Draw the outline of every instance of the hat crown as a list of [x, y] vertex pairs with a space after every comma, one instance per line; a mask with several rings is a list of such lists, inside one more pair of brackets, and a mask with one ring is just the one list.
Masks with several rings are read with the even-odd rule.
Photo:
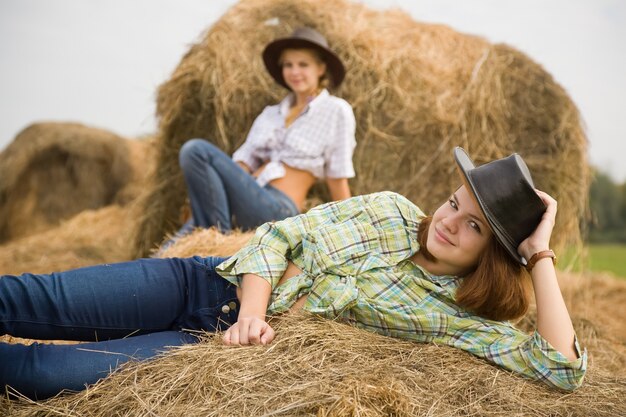
[[534, 190], [534, 184], [529, 169], [520, 155], [516, 154], [476, 167], [463, 149], [457, 148], [454, 153], [459, 167], [465, 178], [470, 191], [476, 199], [497, 240], [505, 247], [512, 257], [522, 264], [526, 264], [526, 260], [518, 254], [517, 248], [537, 227], [545, 211], [545, 205]]
[[268, 44], [263, 51], [262, 55], [265, 66], [269, 73], [279, 84], [288, 89], [290, 89], [283, 77], [282, 70], [279, 60], [283, 51], [290, 48], [294, 49], [309, 48], [316, 50], [327, 65], [327, 71], [334, 87], [340, 86], [345, 76], [345, 69], [339, 57], [329, 48], [326, 38], [316, 30], [309, 27], [299, 27], [294, 30], [290, 36], [276, 39]]
[[326, 39], [322, 34], [315, 30], [311, 28], [307, 27], [299, 27], [294, 30], [290, 37], [290, 38], [301, 39], [316, 43], [324, 48], [328, 48], [328, 43]]

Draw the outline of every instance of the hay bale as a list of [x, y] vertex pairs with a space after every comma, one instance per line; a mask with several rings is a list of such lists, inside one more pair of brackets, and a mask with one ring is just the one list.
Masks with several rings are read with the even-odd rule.
[[[447, 415], [543, 416], [547, 415], [602, 416], [625, 415], [626, 408], [626, 323], [609, 319], [626, 315], [626, 282], [601, 274], [583, 275], [561, 272], [558, 277], [581, 343], [590, 350], [589, 370], [582, 388], [571, 394], [552, 389], [541, 383], [522, 378], [459, 350], [432, 344], [418, 344], [377, 335], [339, 323], [317, 318], [304, 313], [285, 315], [273, 321], [278, 336], [272, 345], [240, 348], [224, 347], [217, 336], [207, 335], [202, 343], [174, 350], [153, 361], [134, 364], [80, 393], [62, 396], [43, 402], [0, 400], [0, 414], [14, 416], [98, 416], [123, 415], [248, 416], [252, 415], [383, 416]], [[235, 252], [251, 237], [251, 233], [234, 232], [226, 237], [212, 229], [197, 231], [179, 240], [160, 256], [227, 256]], [[518, 325], [527, 330], [534, 325], [534, 313]], [[116, 217], [103, 211], [100, 217], [96, 211], [87, 221]], [[6, 337], [0, 340], [15, 343], [14, 339]]]
[[163, 258], [172, 257], [178, 257], [182, 258], [196, 256], [219, 256], [224, 257], [233, 255], [238, 250], [246, 244], [254, 234], [253, 232], [246, 232], [234, 231], [227, 235], [222, 234], [214, 228], [206, 229], [198, 228], [194, 232], [179, 239], [171, 246], [159, 253], [158, 256]]
[[131, 259], [130, 233], [137, 215], [135, 211], [136, 207], [131, 204], [126, 206], [112, 205], [96, 210], [85, 210], [70, 219], [62, 221], [59, 225], [43, 232], [12, 240], [0, 246], [0, 273], [5, 274], [20, 274], [25, 272], [38, 273], [47, 273], [103, 263], [117, 262]]
[[438, 415], [453, 416], [483, 415], [504, 416], [616, 416], [626, 414], [626, 381], [598, 368], [591, 369], [582, 388], [572, 394], [559, 391], [502, 370], [459, 350], [432, 344], [417, 344], [381, 336], [338, 323], [298, 313], [273, 320], [278, 336], [272, 345], [237, 348], [222, 345], [219, 337], [208, 336], [202, 343], [178, 348], [156, 360], [139, 364], [134, 364], [80, 393], [62, 396], [40, 403], [0, 400], [0, 409], [15, 417], [38, 416], [100, 416], [121, 415], [144, 416], [398, 416]]
[[321, 2], [314, 0], [243, 0], [228, 11], [182, 59], [169, 81], [159, 87], [156, 111], [159, 117], [158, 168], [137, 233], [136, 254], [145, 254], [167, 233], [179, 226], [178, 214], [185, 197], [185, 189], [177, 162], [177, 152], [182, 142], [195, 137], [207, 138], [229, 153], [242, 143], [254, 118], [265, 105], [277, 102], [286, 93], [265, 73], [260, 54], [263, 46], [275, 37], [287, 35], [297, 26], [308, 25], [323, 32], [348, 68], [347, 77], [337, 94], [353, 104], [357, 121], [357, 147], [354, 159], [357, 176], [351, 183], [354, 192], [360, 194], [383, 190], [398, 191], [431, 212], [460, 181], [452, 165], [451, 148], [460, 144], [480, 163], [518, 151], [527, 160], [539, 187], [553, 194], [561, 202], [554, 244], [580, 242], [579, 222], [585, 211], [588, 185], [587, 144], [577, 108], [562, 87], [539, 65], [522, 53], [506, 45], [492, 44], [481, 38], [459, 33], [445, 26], [418, 23], [401, 11], [372, 11], [362, 4], [339, 0]]
[[124, 204], [134, 199], [142, 188], [139, 184], [152, 166], [152, 159], [149, 150], [149, 141], [129, 141], [109, 132], [72, 123], [37, 123], [28, 127], [18, 134], [15, 139], [0, 155], [0, 242], [31, 235], [58, 225], [63, 219], [67, 219], [86, 209], [95, 209], [112, 204]]

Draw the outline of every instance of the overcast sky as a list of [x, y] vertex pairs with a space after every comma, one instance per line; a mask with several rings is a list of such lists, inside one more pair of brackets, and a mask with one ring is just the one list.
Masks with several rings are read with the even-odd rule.
[[[31, 123], [44, 120], [73, 121], [106, 129], [130, 138], [155, 132], [154, 102], [156, 87], [167, 79], [190, 45], [236, 1], [226, 0], [0, 0], [0, 149], [4, 148], [19, 131]], [[626, 38], [626, 1], [617, 0], [363, 0], [365, 4], [377, 8], [398, 7], [410, 13], [415, 20], [446, 24], [462, 32], [480, 35], [493, 42], [503, 42], [516, 47], [544, 66], [570, 94], [580, 109], [587, 127], [591, 162], [620, 181], [626, 181], [626, 105], [626, 48], [622, 43]]]

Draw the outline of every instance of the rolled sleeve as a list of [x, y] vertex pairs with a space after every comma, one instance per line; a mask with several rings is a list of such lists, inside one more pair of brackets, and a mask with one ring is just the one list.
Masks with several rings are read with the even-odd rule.
[[355, 176], [353, 161], [353, 155], [356, 144], [355, 134], [356, 126], [355, 118], [351, 108], [346, 102], [341, 102], [342, 106], [340, 107], [341, 111], [339, 111], [335, 130], [336, 136], [332, 146], [327, 151], [326, 159], [325, 176], [329, 178], [351, 178]]
[[318, 214], [320, 210], [324, 211], [324, 205], [311, 210], [307, 214], [303, 214], [275, 222], [268, 222], [257, 228], [255, 234], [248, 244], [227, 260], [217, 266], [216, 271], [230, 282], [239, 286], [243, 274], [250, 273], [258, 275], [269, 282], [273, 290], [276, 287], [288, 265], [288, 261], [293, 259], [295, 251], [301, 251], [302, 242], [306, 235], [321, 222], [330, 220], [325, 216]]
[[239, 161], [245, 163], [254, 173], [262, 164], [263, 160], [263, 156], [259, 154], [259, 144], [264, 142], [264, 140], [268, 135], [268, 126], [271, 125], [271, 117], [272, 107], [268, 105], [254, 121], [249, 131], [245, 141], [233, 154], [232, 159], [235, 161]]
[[563, 354], [558, 351], [536, 331], [529, 335], [514, 328], [501, 325], [491, 326], [484, 323], [473, 329], [464, 329], [451, 336], [449, 344], [467, 351], [514, 372], [518, 373], [530, 378], [544, 382], [551, 386], [565, 390], [572, 391], [581, 386], [587, 367], [587, 354], [586, 350], [581, 354], [577, 338], [574, 341], [578, 358], [573, 361], [568, 360]]
[[216, 267], [216, 271], [223, 277], [235, 285], [240, 286], [243, 274], [250, 273], [257, 275], [269, 282], [272, 288], [275, 288], [287, 267], [288, 262], [287, 255], [290, 251], [289, 243], [282, 234], [280, 228], [278, 228], [272, 223], [267, 223], [257, 228], [254, 236], [248, 244], [231, 257]]
[[[241, 274], [253, 273], [265, 279], [275, 288], [287, 267], [288, 261], [291, 260], [301, 269], [317, 275], [320, 271], [328, 266], [319, 259], [326, 259], [326, 254], [321, 251], [329, 246], [316, 241], [316, 231], [326, 226], [350, 223], [351, 219], [362, 216], [364, 222], [372, 221], [367, 208], [373, 204], [383, 204], [397, 201], [400, 197], [393, 193], [385, 193], [354, 197], [342, 201], [327, 203], [316, 207], [305, 213], [279, 221], [266, 223], [258, 228], [248, 244], [215, 269], [218, 273], [235, 285], [240, 285]], [[331, 227], [335, 234], [327, 239], [353, 236], [338, 225], [336, 228]]]
[[249, 273], [257, 275], [269, 282], [272, 288], [275, 288], [283, 273], [287, 267], [287, 261], [284, 255], [266, 246], [256, 246], [252, 247], [248, 247], [241, 251], [234, 257], [224, 262], [218, 266], [218, 271], [226, 280], [240, 287], [243, 274]]
[[564, 390], [573, 391], [581, 386], [587, 369], [587, 353], [586, 348], [582, 353], [576, 336], [574, 342], [577, 359], [573, 361], [568, 360], [564, 355], [553, 347], [536, 330], [526, 343], [520, 346], [520, 355], [527, 368], [527, 372], [522, 372], [532, 378], [544, 381], [550, 385]]

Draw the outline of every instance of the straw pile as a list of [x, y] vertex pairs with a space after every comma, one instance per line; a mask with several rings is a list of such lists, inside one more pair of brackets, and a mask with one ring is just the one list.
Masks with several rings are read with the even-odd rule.
[[[108, 416], [113, 415], [158, 416], [398, 416], [435, 415], [458, 416], [478, 415], [511, 416], [609, 416], [626, 415], [626, 323], [614, 318], [626, 316], [626, 282], [604, 275], [579, 275], [562, 272], [560, 283], [582, 346], [589, 348], [590, 367], [582, 388], [573, 393], [565, 393], [515, 375], [458, 350], [429, 344], [417, 344], [380, 336], [339, 323], [316, 318], [303, 313], [275, 318], [272, 323], [279, 335], [274, 343], [264, 347], [229, 348], [221, 345], [219, 338], [206, 334], [201, 344], [185, 346], [169, 352], [156, 360], [131, 365], [82, 392], [35, 403], [27, 400], [0, 400], [0, 414], [18, 417], [35, 416]], [[183, 238], [165, 251], [161, 256], [230, 255], [244, 244], [251, 233], [234, 233], [226, 237], [213, 230], [200, 230]], [[535, 325], [532, 312], [519, 326], [525, 330]]]
[[[128, 141], [107, 131], [70, 123], [38, 123], [25, 128], [0, 155], [0, 242], [32, 235], [55, 226], [64, 219], [68, 219], [84, 210], [95, 209], [112, 204], [124, 204], [136, 198], [140, 189], [137, 184], [146, 176], [146, 171], [151, 167], [147, 141]], [[144, 161], [147, 165], [140, 165], [138, 161]]]
[[[163, 236], [177, 227], [186, 194], [177, 164], [178, 147], [190, 137], [205, 137], [230, 153], [242, 142], [255, 116], [268, 104], [277, 102], [286, 93], [274, 84], [262, 67], [260, 51], [267, 42], [301, 25], [313, 26], [325, 34], [348, 68], [347, 80], [337, 94], [352, 103], [357, 119], [356, 179], [350, 183], [355, 194], [391, 189], [404, 194], [430, 212], [459, 182], [451, 164], [451, 148], [463, 145], [479, 163], [517, 151], [528, 161], [538, 186], [552, 193], [561, 202], [555, 243], [578, 242], [587, 189], [586, 141], [576, 107], [558, 84], [539, 65], [506, 45], [493, 45], [480, 38], [457, 33], [447, 27], [417, 23], [400, 11], [378, 12], [344, 1], [245, 0], [230, 10], [182, 60], [171, 79], [160, 87], [156, 106], [160, 122], [157, 143], [157, 168], [146, 197], [125, 206], [124, 185], [129, 162], [112, 150], [108, 165], [95, 158], [110, 149], [96, 141], [76, 154], [91, 156], [91, 164], [76, 166], [74, 179], [88, 178], [90, 187], [101, 188], [97, 178], [112, 177], [118, 185], [104, 190], [97, 210], [84, 212], [46, 233], [14, 240], [0, 249], [1, 272], [46, 272], [130, 258], [129, 250], [146, 255]], [[177, 349], [154, 361], [132, 365], [82, 392], [37, 403], [0, 399], [0, 415], [25, 416], [183, 415], [187, 416], [314, 415], [320, 416], [505, 415], [562, 415], [603, 416], [626, 415], [626, 324], [614, 317], [625, 317], [626, 284], [606, 276], [561, 274], [561, 282], [581, 344], [590, 348], [590, 369], [583, 388], [570, 395], [511, 374], [457, 350], [426, 344], [415, 344], [376, 335], [341, 324], [298, 314], [274, 319], [279, 338], [268, 347], [227, 348], [209, 334], [202, 343]], [[209, 229], [192, 234], [165, 251], [160, 256], [230, 255], [251, 236], [237, 232], [227, 237]], [[20, 200], [22, 209], [39, 206], [41, 197], [26, 199], [15, 194], [6, 200], [3, 170], [0, 174], [0, 203]], [[67, 144], [40, 154], [51, 157], [69, 149]], [[70, 191], [58, 190], [56, 194], [77, 205]], [[37, 170], [26, 157], [20, 172]], [[532, 328], [534, 317], [532, 313], [519, 326]], [[37, 213], [53, 210], [46, 208], [26, 215], [31, 220]], [[325, 198], [320, 190], [311, 200]], [[10, 162], [0, 159], [0, 171]], [[56, 182], [67, 183], [68, 173]]]
[[47, 273], [103, 263], [117, 262], [131, 259], [130, 234], [137, 214], [132, 210], [132, 206], [122, 207], [118, 205], [112, 205], [96, 210], [86, 210], [57, 226], [43, 232], [13, 240], [0, 246], [0, 274], [20, 274], [25, 272], [38, 273]]
[[10, 416], [169, 416], [474, 416], [617, 416], [626, 414], [626, 385], [624, 377], [616, 377], [596, 366], [589, 371], [584, 386], [573, 394], [557, 391], [489, 365], [463, 352], [451, 348], [427, 344], [414, 344], [369, 333], [344, 325], [301, 314], [275, 319], [272, 323], [279, 335], [273, 345], [240, 348], [224, 347], [218, 337], [209, 336], [200, 344], [183, 346], [156, 360], [140, 364], [134, 364], [78, 394], [61, 396], [41, 403], [0, 400], [0, 409]]
[[338, 0], [320, 2], [315, 0], [243, 0], [226, 13], [183, 58], [169, 81], [159, 87], [156, 111], [159, 117], [158, 168], [137, 232], [136, 253], [143, 255], [180, 224], [179, 213], [185, 197], [185, 190], [177, 164], [177, 152], [183, 142], [194, 137], [207, 138], [229, 153], [242, 143], [253, 120], [265, 105], [276, 103], [285, 93], [265, 72], [260, 55], [263, 46], [276, 37], [288, 35], [296, 26], [305, 25], [321, 30], [348, 68], [346, 80], [337, 94], [352, 103], [357, 121], [357, 148], [354, 160], [357, 176], [351, 183], [354, 193], [359, 194], [388, 189], [402, 193], [428, 211], [433, 210], [460, 181], [452, 166], [451, 148], [460, 144], [480, 163], [518, 151], [527, 160], [539, 187], [553, 194], [560, 202], [558, 228], [554, 244], [579, 242], [579, 223], [585, 209], [588, 181], [585, 136], [576, 106], [549, 73], [522, 53], [506, 45], [494, 45], [481, 38], [459, 33], [445, 26], [418, 23], [401, 11], [372, 11], [361, 4]]

